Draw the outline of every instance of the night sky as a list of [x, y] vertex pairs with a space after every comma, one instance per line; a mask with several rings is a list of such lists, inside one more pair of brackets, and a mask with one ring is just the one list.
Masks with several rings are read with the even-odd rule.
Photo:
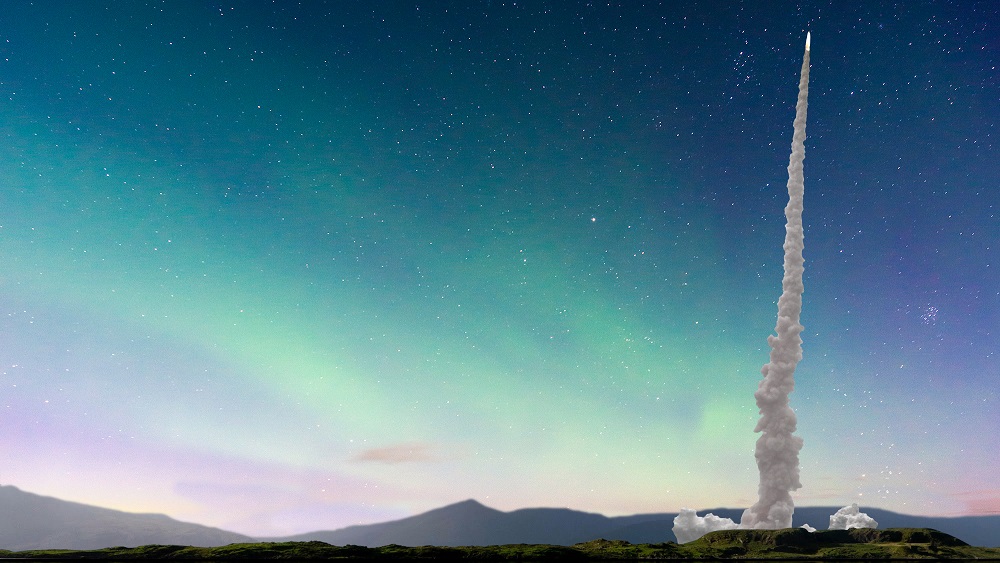
[[781, 290], [786, 170], [805, 32], [812, 31], [809, 120], [806, 140], [804, 350], [791, 400], [804, 442], [798, 505], [851, 504], [926, 515], [1000, 514], [996, 469], [1000, 461], [1000, 217], [1000, 10], [995, 2], [662, 2], [607, 2], [36, 1], [11, 0], [0, 12], [0, 386], [0, 481], [32, 492], [129, 511], [153, 512], [251, 534], [286, 534], [403, 517], [471, 497], [501, 510], [545, 505], [614, 514], [747, 506], [756, 500], [754, 399]]

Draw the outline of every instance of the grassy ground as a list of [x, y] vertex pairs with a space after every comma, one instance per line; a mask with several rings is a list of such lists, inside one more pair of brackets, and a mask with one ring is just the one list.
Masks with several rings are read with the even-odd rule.
[[356, 546], [334, 546], [321, 542], [249, 543], [210, 548], [154, 545], [131, 548], [119, 547], [85, 551], [61, 550], [41, 550], [14, 552], [0, 550], [0, 558], [10, 558], [58, 561], [95, 559], [117, 561], [322, 561], [336, 560], [381, 561], [403, 560], [582, 561], [655, 559], [694, 559], [707, 560], [730, 559], [871, 560], [882, 559], [985, 559], [1000, 560], [1000, 548], [972, 547], [949, 535], [929, 529], [902, 528], [883, 530], [864, 529], [810, 533], [800, 529], [772, 530], [736, 530], [713, 532], [696, 541], [681, 545], [671, 542], [659, 544], [632, 544], [622, 541], [596, 540], [571, 546], [535, 545], [515, 545], [451, 547], [389, 545], [376, 548]]

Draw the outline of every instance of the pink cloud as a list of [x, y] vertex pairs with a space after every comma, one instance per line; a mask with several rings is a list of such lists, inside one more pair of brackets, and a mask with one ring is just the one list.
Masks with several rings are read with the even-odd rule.
[[435, 456], [430, 452], [431, 448], [428, 444], [414, 443], [403, 443], [390, 446], [363, 450], [353, 457], [351, 461], [392, 464], [435, 461]]
[[953, 496], [963, 501], [966, 506], [966, 513], [970, 515], [1000, 515], [1000, 489], [982, 489], [984, 490], [968, 491], [953, 494]]

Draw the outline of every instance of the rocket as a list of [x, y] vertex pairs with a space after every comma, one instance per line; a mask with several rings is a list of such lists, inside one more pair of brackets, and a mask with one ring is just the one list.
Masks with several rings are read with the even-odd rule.
[[810, 39], [811, 33], [807, 31], [807, 35], [805, 45], [805, 49], [806, 51], [810, 51]]

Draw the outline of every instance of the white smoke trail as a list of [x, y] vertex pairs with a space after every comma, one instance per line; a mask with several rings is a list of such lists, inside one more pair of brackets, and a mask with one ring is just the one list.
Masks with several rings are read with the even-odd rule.
[[762, 368], [763, 378], [755, 395], [761, 416], [754, 432], [763, 432], [756, 444], [755, 455], [760, 474], [759, 501], [744, 512], [740, 525], [727, 518], [721, 518], [711, 514], [700, 518], [694, 510], [684, 509], [674, 520], [673, 531], [679, 543], [691, 541], [711, 531], [736, 528], [775, 529], [791, 527], [794, 505], [789, 492], [802, 487], [799, 478], [798, 453], [802, 446], [802, 439], [792, 434], [796, 428], [796, 416], [789, 406], [789, 395], [794, 387], [794, 370], [802, 355], [800, 332], [804, 329], [799, 322], [803, 289], [803, 233], [802, 218], [804, 183], [803, 176], [804, 147], [808, 89], [810, 36], [807, 32], [806, 45], [801, 71], [787, 186], [790, 199], [785, 209], [786, 233], [784, 245], [784, 262], [783, 293], [779, 299], [776, 336], [769, 336], [768, 342], [771, 347], [770, 362]]
[[794, 390], [794, 371], [802, 355], [801, 325], [799, 321], [802, 303], [804, 262], [802, 254], [804, 242], [802, 218], [804, 186], [803, 169], [809, 74], [809, 38], [808, 34], [801, 71], [787, 183], [789, 199], [786, 209], [786, 233], [784, 245], [784, 263], [783, 292], [779, 299], [776, 335], [767, 337], [771, 350], [769, 363], [762, 368], [763, 379], [754, 395], [761, 415], [755, 431], [762, 433], [756, 444], [755, 455], [760, 475], [758, 501], [743, 513], [740, 528], [776, 529], [791, 527], [794, 505], [790, 492], [800, 488], [798, 454], [803, 444], [802, 438], [792, 435], [796, 428], [796, 415], [789, 405], [789, 394]]

